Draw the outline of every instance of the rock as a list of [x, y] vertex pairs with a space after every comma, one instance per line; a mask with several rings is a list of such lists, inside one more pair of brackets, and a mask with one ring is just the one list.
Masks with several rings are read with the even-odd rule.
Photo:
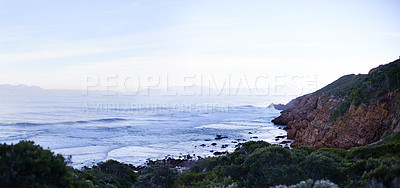
[[210, 139], [206, 139], [203, 141], [212, 141]]
[[207, 145], [204, 144], [199, 145], [203, 147]]
[[252, 132], [248, 132], [248, 134], [254, 134]]
[[288, 103], [286, 105], [282, 104], [273, 104], [273, 103], [268, 106], [269, 107], [273, 107], [277, 110], [284, 110], [282, 111], [290, 109], [296, 106], [300, 103], [304, 96], [302, 96], [297, 98], [296, 98], [292, 100]]
[[219, 139], [228, 138], [227, 136], [218, 135], [217, 134], [215, 139]]
[[220, 152], [216, 151], [218, 152], [214, 152], [214, 155], [221, 155], [228, 154], [228, 151], [224, 151]]
[[213, 144], [210, 144], [214, 146], [218, 144], [216, 143], [212, 143]]
[[279, 139], [287, 137], [285, 136], [276, 136], [275, 138]]
[[283, 141], [278, 144], [283, 144], [281, 145], [291, 143], [291, 141]]
[[[373, 69], [369, 75], [346, 75], [329, 85], [314, 93], [297, 98], [300, 102], [293, 107], [282, 111], [280, 116], [271, 121], [278, 125], [285, 125], [285, 130], [287, 130], [287, 138], [293, 139], [292, 147], [303, 146], [313, 147], [317, 149], [327, 147], [349, 149], [352, 147], [361, 146], [373, 143], [394, 132], [400, 131], [400, 110], [399, 106], [400, 102], [398, 89], [391, 88], [383, 93], [376, 93], [381, 90], [379, 85], [367, 85], [368, 91], [372, 93], [368, 102], [362, 102], [358, 106], [352, 105], [353, 101], [347, 101], [349, 97], [338, 94], [330, 93], [338, 90], [342, 91], [356, 92], [352, 87], [359, 87], [360, 83], [352, 81], [367, 78], [375, 82], [381, 82], [370, 75], [379, 75], [378, 77], [388, 78], [384, 71], [390, 68], [388, 65], [381, 65], [377, 69]], [[391, 66], [392, 70], [399, 72], [400, 60], [396, 60]], [[346, 107], [338, 116], [333, 116], [334, 112], [341, 107]], [[388, 81], [383, 81], [382, 85], [388, 84]], [[356, 95], [356, 99], [362, 98]], [[361, 83], [365, 85], [370, 83]]]

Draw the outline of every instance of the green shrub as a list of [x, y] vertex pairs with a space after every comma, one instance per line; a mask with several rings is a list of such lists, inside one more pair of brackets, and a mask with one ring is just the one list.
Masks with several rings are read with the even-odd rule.
[[108, 186], [114, 186], [122, 188], [127, 187], [131, 187], [135, 183], [137, 178], [138, 178], [138, 174], [136, 173], [126, 165], [114, 160], [107, 160], [109, 161], [99, 163], [91, 168], [84, 167], [79, 175], [79, 176], [84, 178], [84, 179], [92, 181], [94, 185], [98, 185], [103, 187]]
[[2, 187], [71, 187], [73, 182], [72, 174], [69, 171], [63, 156], [59, 155], [54, 155], [54, 153], [48, 150], [46, 150], [30, 141], [21, 141], [17, 144], [13, 145], [4, 144], [0, 145], [0, 182]]
[[327, 179], [333, 180], [335, 182], [340, 182], [344, 180], [344, 174], [342, 173], [346, 165], [346, 161], [343, 159], [333, 154], [327, 152], [321, 151], [317, 151], [306, 157], [306, 159], [300, 164], [302, 168], [309, 178], [316, 180]]
[[346, 100], [341, 102], [340, 102], [337, 107], [334, 111], [331, 116], [331, 119], [334, 121], [339, 117], [344, 115], [348, 110], [349, 109], [351, 104]]
[[396, 132], [398, 133], [394, 133], [384, 138], [383, 141], [385, 141], [387, 143], [399, 143], [400, 145], [400, 132]]
[[374, 158], [385, 157], [396, 156], [398, 157], [400, 153], [400, 143], [387, 143], [387, 144], [375, 146], [363, 146], [351, 148], [348, 153], [346, 157], [348, 159], [363, 159]]
[[338, 148], [322, 148], [318, 150], [321, 151], [322, 151], [330, 153], [342, 158], [345, 158], [348, 153], [348, 151], [344, 149]]
[[399, 158], [388, 158], [390, 159], [386, 159], [382, 160], [379, 166], [369, 171], [365, 171], [363, 175], [362, 176], [362, 182], [367, 182], [370, 184], [372, 180], [376, 180], [377, 183], [381, 183], [382, 184], [386, 187], [391, 187], [391, 182], [392, 184], [393, 179], [398, 178], [400, 177], [400, 162]]
[[294, 184], [302, 180], [307, 179], [307, 177], [303, 170], [299, 167], [295, 165], [278, 165], [280, 166], [275, 166], [268, 168], [264, 169], [264, 177], [262, 183], [257, 185], [258, 186], [268, 185], [269, 186], [284, 184]]
[[233, 188], [238, 186], [237, 185], [230, 177], [222, 177], [214, 172], [207, 172], [203, 173], [185, 173], [177, 179], [175, 181], [173, 187], [229, 187]]
[[255, 150], [259, 148], [264, 148], [270, 146], [271, 146], [271, 144], [267, 142], [263, 141], [250, 141], [243, 143], [240, 149], [238, 150], [246, 153], [251, 153]]
[[146, 167], [143, 170], [134, 186], [135, 187], [166, 187], [167, 185], [171, 185], [178, 176], [179, 175], [178, 171], [169, 164], [161, 161], [157, 161], [157, 162]]

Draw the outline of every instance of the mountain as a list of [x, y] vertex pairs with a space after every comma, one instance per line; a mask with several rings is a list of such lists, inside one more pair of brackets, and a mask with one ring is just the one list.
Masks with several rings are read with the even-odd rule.
[[15, 85], [5, 84], [1, 84], [0, 87], [0, 91], [38, 91], [43, 90], [43, 89], [37, 86], [28, 86], [23, 84]]
[[393, 62], [371, 69], [368, 74], [350, 75], [343, 76], [334, 82], [315, 92], [295, 99], [288, 103], [294, 106], [283, 106], [289, 108], [282, 111], [280, 116], [271, 121], [279, 125], [286, 125], [286, 129], [288, 133], [287, 137], [294, 140], [291, 147], [304, 146], [308, 146], [318, 148], [328, 147], [343, 148], [348, 149], [352, 147], [365, 145], [373, 143], [394, 132], [400, 132], [400, 94], [399, 90], [400, 86], [400, 59]]

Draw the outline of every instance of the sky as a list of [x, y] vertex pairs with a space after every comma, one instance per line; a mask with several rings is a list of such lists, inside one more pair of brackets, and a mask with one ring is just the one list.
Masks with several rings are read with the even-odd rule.
[[343, 75], [350, 74], [368, 73], [371, 68], [388, 63], [400, 57], [400, 0], [340, 0], [332, 1], [318, 0], [290, 1], [286, 0], [278, 1], [201, 0], [196, 1], [182, 0], [143, 0], [133, 1], [87, 0], [83, 1], [73, 0], [63, 1], [41, 0], [0, 0], [0, 84], [23, 84], [40, 86], [46, 89], [84, 89], [90, 87], [102, 89], [115, 85], [122, 90], [147, 87], [190, 85], [190, 84], [208, 86], [212, 84], [219, 86], [232, 82], [229, 87], [269, 87], [270, 85], [297, 84], [312, 90], [323, 87]]

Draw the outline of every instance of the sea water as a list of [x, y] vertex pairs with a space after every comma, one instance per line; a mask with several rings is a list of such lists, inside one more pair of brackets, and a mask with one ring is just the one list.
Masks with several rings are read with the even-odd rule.
[[[66, 91], [43, 91], [39, 92], [0, 92], [0, 143], [17, 143], [21, 140], [31, 140], [43, 147], [66, 157], [71, 156], [72, 166], [79, 168], [83, 166], [90, 166], [105, 160], [112, 159], [135, 165], [142, 165], [148, 160], [163, 159], [167, 157], [178, 158], [189, 155], [195, 158], [213, 156], [216, 151], [234, 151], [236, 145], [245, 141], [254, 140], [262, 140], [272, 143], [278, 143], [283, 140], [276, 140], [274, 136], [287, 135], [285, 131], [271, 123], [271, 120], [279, 115], [279, 111], [267, 106], [272, 102], [268, 96], [127, 96], [84, 95], [80, 92]], [[224, 138], [218, 139], [217, 134]]]

